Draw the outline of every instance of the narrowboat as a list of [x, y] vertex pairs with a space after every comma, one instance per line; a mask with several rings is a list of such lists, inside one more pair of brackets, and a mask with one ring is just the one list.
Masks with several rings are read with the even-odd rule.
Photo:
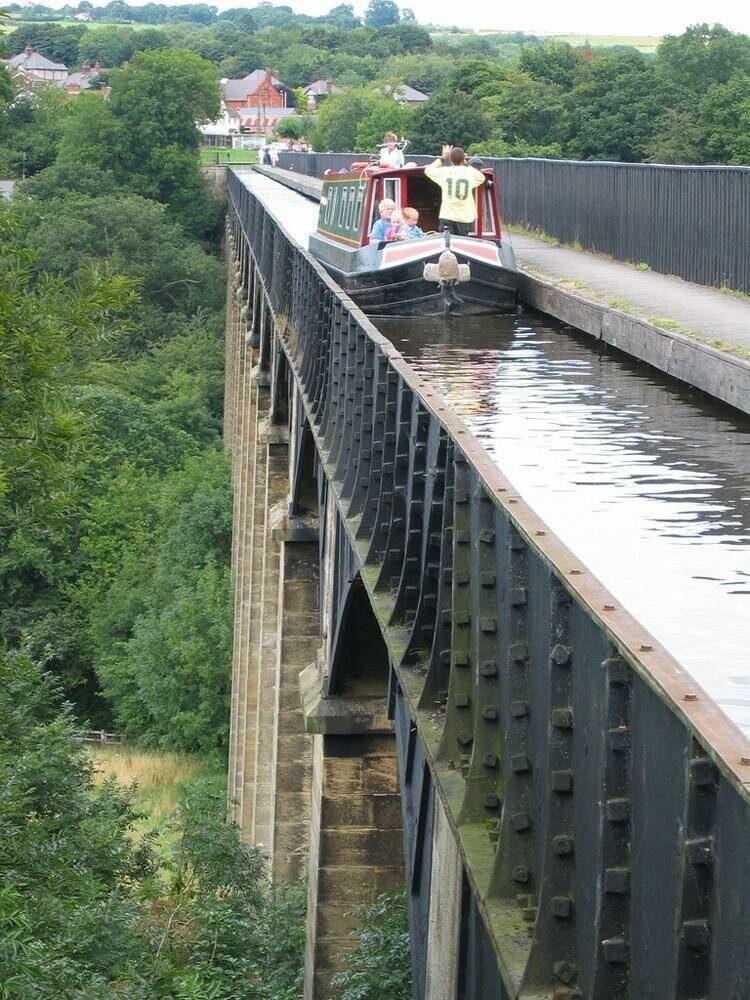
[[[402, 168], [383, 168], [365, 163], [353, 163], [348, 171], [324, 175], [317, 230], [309, 238], [309, 250], [367, 314], [383, 316], [424, 315], [445, 313], [472, 314], [508, 312], [515, 308], [517, 294], [516, 267], [511, 246], [502, 237], [496, 179], [492, 170], [482, 169], [487, 181], [475, 190], [478, 212], [474, 229], [468, 237], [437, 232], [441, 191], [425, 174], [423, 166], [409, 164]], [[393, 199], [397, 207], [417, 208], [423, 236], [395, 242], [370, 242], [369, 233], [379, 216], [378, 205], [383, 198]]]

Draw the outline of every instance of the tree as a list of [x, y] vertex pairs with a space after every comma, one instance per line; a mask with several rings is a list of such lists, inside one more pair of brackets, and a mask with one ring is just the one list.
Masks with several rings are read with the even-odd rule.
[[375, 28], [381, 28], [390, 25], [398, 24], [400, 20], [400, 13], [398, 5], [392, 0], [370, 0], [364, 15], [364, 23], [369, 26]]
[[360, 19], [355, 15], [353, 7], [351, 4], [342, 3], [334, 7], [325, 15], [320, 20], [345, 30], [359, 27], [361, 23]]
[[26, 45], [30, 45], [48, 59], [63, 63], [67, 66], [73, 66], [77, 64], [79, 44], [87, 29], [83, 26], [64, 27], [53, 24], [29, 24], [17, 29], [8, 37], [8, 46], [14, 54], [22, 52]]
[[736, 74], [725, 83], [716, 85], [710, 88], [699, 104], [700, 119], [706, 136], [706, 150], [713, 163], [750, 164], [750, 74]]
[[697, 114], [692, 111], [668, 108], [659, 116], [654, 125], [653, 136], [646, 148], [648, 162], [678, 164], [700, 164], [706, 162], [706, 132]]
[[63, 90], [53, 87], [47, 87], [33, 93], [20, 95], [6, 108], [0, 119], [0, 162], [4, 170], [17, 177], [30, 176], [54, 162], [66, 105], [69, 99]]
[[289, 140], [296, 140], [305, 135], [310, 125], [310, 119], [295, 115], [282, 119], [277, 126], [275, 131], [278, 136]]
[[568, 149], [574, 158], [638, 162], [644, 159], [653, 135], [655, 121], [663, 109], [664, 102], [654, 67], [639, 53], [610, 56], [589, 62], [582, 71], [579, 81], [570, 93], [572, 134]]
[[[110, 100], [106, 110], [97, 109], [89, 102], [71, 117], [71, 137], [65, 142], [63, 159], [67, 162], [95, 163], [103, 168], [109, 167], [118, 181], [140, 194], [166, 203], [171, 213], [198, 235], [216, 231], [221, 212], [218, 202], [207, 191], [200, 175], [197, 152], [200, 140], [195, 121], [213, 119], [218, 113], [218, 81], [215, 69], [198, 55], [178, 50], [137, 52], [128, 68], [112, 73]], [[85, 135], [87, 122], [95, 122], [97, 133], [90, 142]]]
[[336, 151], [351, 151], [356, 148], [358, 123], [367, 117], [372, 107], [373, 96], [365, 90], [351, 88], [342, 93], [329, 96], [320, 108], [311, 137], [314, 149]]
[[390, 52], [394, 54], [400, 53], [426, 52], [433, 48], [432, 38], [427, 31], [414, 23], [405, 23], [401, 22], [383, 28], [383, 37], [387, 40]]
[[147, 29], [142, 31], [136, 31], [131, 28], [118, 26], [103, 26], [86, 31], [80, 42], [78, 49], [78, 58], [79, 62], [100, 63], [103, 67], [114, 68], [120, 67], [125, 61], [132, 59], [135, 52], [168, 47], [170, 37], [162, 30]]
[[407, 105], [396, 101], [388, 90], [372, 95], [369, 112], [357, 125], [355, 144], [355, 149], [374, 152], [381, 146], [384, 134], [388, 131], [392, 131], [401, 136], [409, 136], [411, 132], [411, 124], [414, 113], [413, 109]]
[[569, 118], [564, 92], [560, 86], [543, 80], [537, 80], [524, 71], [508, 71], [502, 86], [497, 95], [484, 97], [481, 101], [481, 107], [492, 127], [491, 139], [501, 140], [512, 146], [518, 143], [540, 147], [563, 143], [567, 139]]
[[519, 69], [535, 79], [545, 81], [568, 90], [572, 88], [584, 64], [583, 54], [580, 50], [572, 48], [569, 44], [558, 41], [551, 41], [538, 45], [524, 45], [521, 49], [519, 60]]
[[657, 50], [656, 66], [660, 77], [673, 93], [675, 102], [681, 106], [690, 107], [695, 99], [700, 99], [712, 86], [725, 84], [736, 74], [750, 74], [750, 39], [747, 35], [734, 33], [719, 24], [711, 25], [703, 23], [689, 27], [681, 36], [665, 36]]
[[4, 66], [0, 68], [0, 115], [4, 111], [5, 107], [10, 103], [14, 95], [14, 86], [10, 74]]
[[488, 138], [490, 130], [490, 123], [475, 99], [464, 93], [441, 89], [425, 104], [415, 110], [411, 129], [412, 147], [415, 152], [439, 154], [442, 144], [449, 143], [467, 148], [473, 143], [480, 142]]

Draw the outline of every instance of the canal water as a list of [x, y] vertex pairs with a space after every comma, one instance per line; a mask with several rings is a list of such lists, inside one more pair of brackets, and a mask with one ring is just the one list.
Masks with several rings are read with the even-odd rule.
[[[699, 682], [737, 726], [750, 736], [750, 419], [584, 335], [565, 328], [548, 317], [531, 311], [519, 316], [416, 320], [373, 319], [421, 376], [432, 382], [475, 434], [529, 505], [617, 598]], [[241, 179], [269, 208], [303, 249], [317, 221], [317, 204], [261, 175], [248, 173]]]
[[740, 728], [750, 736], [750, 419], [679, 384], [580, 333], [566, 329], [548, 317], [531, 311], [520, 316], [416, 320], [374, 320], [420, 375], [444, 395], [527, 502], [617, 598], [697, 680]]

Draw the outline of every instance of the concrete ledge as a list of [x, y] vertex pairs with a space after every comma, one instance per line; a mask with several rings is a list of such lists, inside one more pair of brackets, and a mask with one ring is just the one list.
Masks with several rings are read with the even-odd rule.
[[305, 729], [307, 733], [321, 735], [371, 735], [390, 734], [394, 732], [394, 724], [387, 716], [387, 703], [385, 697], [323, 697], [317, 664], [313, 663], [300, 672], [299, 683]]
[[693, 386], [746, 413], [750, 413], [750, 363], [679, 333], [665, 330], [643, 319], [600, 304], [559, 288], [550, 282], [522, 270], [519, 274], [519, 291], [521, 298], [534, 308], [613, 346], [674, 378]]
[[319, 201], [322, 189], [322, 181], [316, 178], [286, 170], [264, 166], [254, 165], [254, 170], [271, 178], [315, 201]]

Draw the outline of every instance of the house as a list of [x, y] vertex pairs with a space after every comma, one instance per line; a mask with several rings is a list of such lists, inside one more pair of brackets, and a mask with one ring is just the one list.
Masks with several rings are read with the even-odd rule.
[[393, 98], [399, 103], [414, 107], [419, 106], [429, 100], [429, 96], [406, 84], [401, 84], [394, 87], [387, 85], [375, 89], [377, 93], [386, 94], [392, 94]]
[[228, 110], [235, 110], [245, 107], [285, 108], [287, 104], [287, 95], [290, 89], [268, 70], [256, 70], [239, 79], [231, 78], [222, 81], [222, 98]]
[[414, 107], [422, 105], [429, 100], [429, 96], [406, 84], [402, 84], [393, 90], [394, 99], [398, 102]]
[[203, 145], [208, 147], [231, 148], [233, 144], [233, 137], [239, 134], [240, 128], [240, 118], [236, 111], [228, 109], [222, 100], [220, 115], [215, 121], [199, 123], [197, 128], [203, 137]]
[[69, 74], [65, 86], [66, 90], [68, 94], [76, 94], [91, 87], [93, 80], [102, 72], [102, 68], [97, 61], [92, 68], [88, 62], [84, 63], [80, 72], [74, 72]]
[[34, 50], [31, 45], [27, 45], [23, 52], [7, 60], [2, 60], [17, 83], [25, 83], [31, 85], [37, 83], [54, 84], [60, 86], [64, 85], [69, 75], [67, 67], [63, 64], [51, 61]]
[[317, 80], [303, 88], [304, 92], [308, 99], [308, 105], [311, 111], [316, 109], [322, 101], [332, 94], [341, 93], [343, 88], [337, 86], [326, 80]]

